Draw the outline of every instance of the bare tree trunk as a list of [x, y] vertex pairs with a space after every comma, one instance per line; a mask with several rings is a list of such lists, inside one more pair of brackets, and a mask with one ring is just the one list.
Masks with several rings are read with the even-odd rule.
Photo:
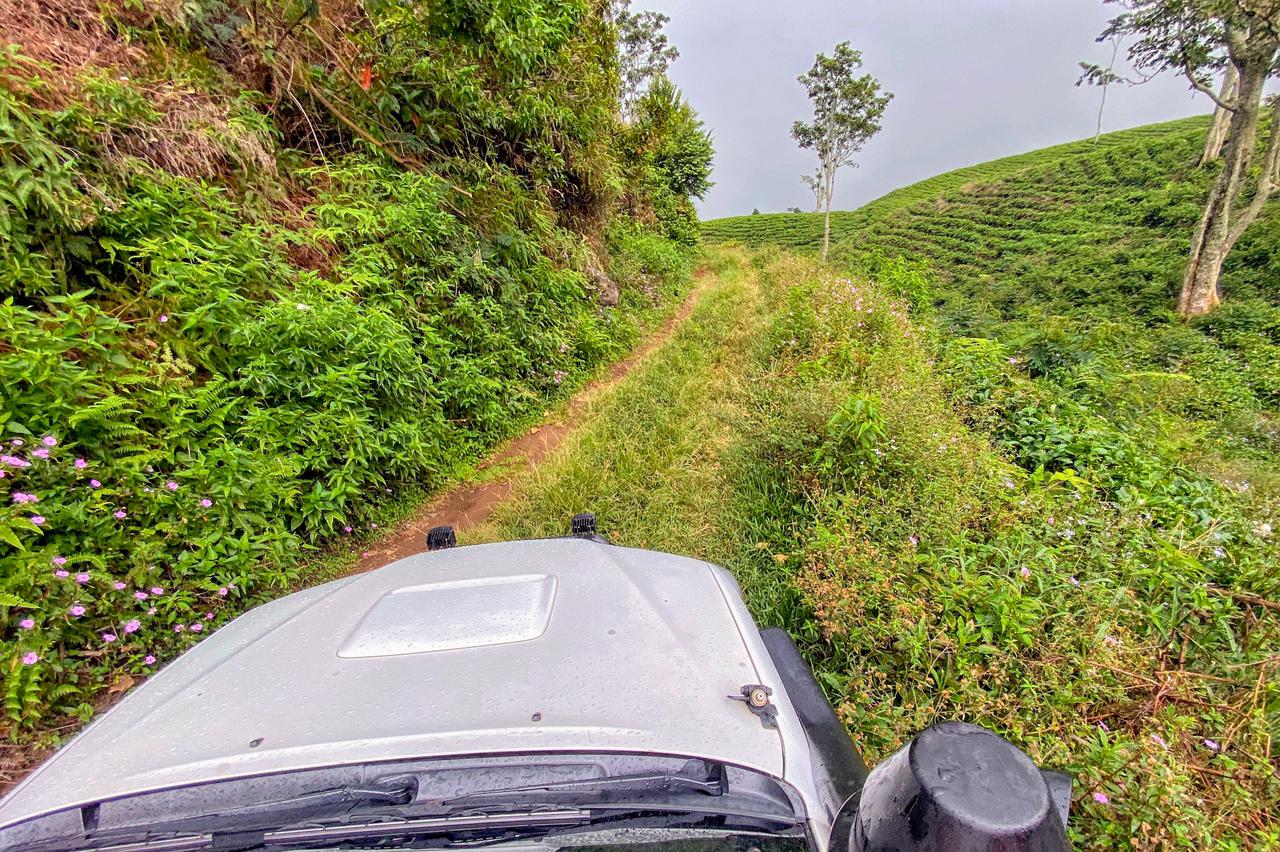
[[823, 262], [827, 261], [830, 239], [830, 224], [831, 206], [834, 184], [834, 169], [828, 169], [825, 176], [824, 197], [825, 206], [823, 245], [821, 256]]
[[1102, 132], [1102, 125], [1108, 85], [1104, 83], [1102, 90], [1100, 104], [1098, 112], [1095, 134], [1093, 141], [1096, 144]]
[[1113, 46], [1113, 52], [1110, 63], [1107, 70], [1108, 76], [1104, 78], [1102, 89], [1099, 110], [1098, 110], [1095, 136], [1092, 142], [1096, 143], [1100, 137], [1102, 130], [1104, 112], [1107, 92], [1111, 79], [1111, 73], [1114, 67], [1120, 45], [1120, 40], [1116, 38], [1112, 40]]
[[[1231, 112], [1218, 105], [1214, 112], [1210, 128], [1199, 165], [1203, 166], [1220, 158], [1230, 123]], [[1230, 65], [1225, 73], [1219, 99], [1229, 104], [1237, 97], [1239, 80], [1238, 72], [1234, 65]]]
[[1206, 314], [1221, 303], [1218, 283], [1226, 254], [1258, 212], [1272, 189], [1277, 134], [1273, 132], [1255, 199], [1234, 224], [1235, 205], [1243, 190], [1256, 145], [1262, 93], [1269, 67], [1255, 65], [1245, 69], [1238, 81], [1238, 95], [1231, 116], [1228, 141], [1224, 153], [1224, 167], [1215, 180], [1200, 221], [1193, 238], [1178, 307], [1179, 314], [1184, 318]]

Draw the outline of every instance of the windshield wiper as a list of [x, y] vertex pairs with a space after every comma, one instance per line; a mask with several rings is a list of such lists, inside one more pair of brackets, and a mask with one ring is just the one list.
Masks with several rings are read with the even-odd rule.
[[696, 792], [714, 796], [723, 796], [727, 790], [727, 773], [723, 763], [713, 763], [701, 778], [692, 774], [693, 768], [703, 765], [703, 761], [690, 761], [679, 773], [661, 772], [638, 773], [598, 778], [579, 779], [473, 792], [442, 801], [442, 805], [450, 807], [483, 801], [535, 794], [582, 791], [607, 792], [622, 790], [628, 793], [645, 792]]
[[557, 808], [501, 813], [483, 813], [436, 817], [415, 818], [301, 827], [267, 832], [262, 836], [262, 846], [285, 846], [299, 843], [362, 840], [402, 836], [444, 835], [467, 831], [482, 831], [496, 829], [513, 830], [575, 826], [589, 823], [593, 817], [589, 811], [575, 808]]
[[418, 793], [415, 779], [401, 777], [378, 786], [344, 786], [321, 790], [276, 800], [210, 811], [143, 828], [135, 827], [93, 832], [74, 838], [65, 838], [56, 843], [29, 844], [31, 852], [68, 852], [72, 850], [91, 850], [109, 852], [183, 852], [210, 847], [215, 834], [222, 837], [238, 832], [257, 833], [308, 817], [339, 813], [348, 815], [359, 806], [403, 806], [411, 803]]
[[214, 841], [213, 834], [179, 834], [153, 835], [146, 833], [135, 833], [129, 836], [138, 839], [109, 841], [100, 844], [90, 841], [84, 845], [68, 847], [87, 852], [183, 852], [211, 848]]
[[284, 809], [330, 808], [343, 805], [368, 804], [404, 805], [413, 801], [417, 793], [417, 784], [411, 779], [407, 779], [397, 786], [383, 787], [364, 787], [346, 786], [318, 791], [278, 800], [243, 806], [202, 815], [198, 818], [215, 817], [219, 818], [238, 817], [275, 814]]

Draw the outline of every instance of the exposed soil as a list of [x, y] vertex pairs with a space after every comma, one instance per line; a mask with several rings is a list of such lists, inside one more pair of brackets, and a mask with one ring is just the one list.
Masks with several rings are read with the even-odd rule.
[[[533, 469], [565, 440], [579, 420], [588, 402], [602, 391], [616, 384], [666, 341], [693, 309], [699, 294], [696, 286], [677, 311], [641, 345], [625, 358], [613, 364], [605, 374], [590, 382], [553, 418], [506, 443], [479, 466], [480, 471], [496, 470], [502, 472], [489, 481], [461, 483], [438, 496], [413, 517], [401, 523], [392, 534], [366, 550], [346, 574], [362, 573], [424, 551], [427, 532], [433, 527], [448, 525], [461, 532], [486, 520], [498, 505], [512, 494], [519, 476]], [[698, 269], [694, 278], [705, 276], [706, 269]]]

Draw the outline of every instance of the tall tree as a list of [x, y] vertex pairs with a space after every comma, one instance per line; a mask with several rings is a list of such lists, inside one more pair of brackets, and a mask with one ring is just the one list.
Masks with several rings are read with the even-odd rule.
[[841, 167], [854, 165], [853, 158], [880, 129], [882, 116], [893, 95], [882, 90], [878, 81], [869, 74], [856, 75], [862, 64], [861, 53], [851, 48], [849, 42], [841, 42], [830, 57], [819, 53], [811, 70], [797, 79], [805, 86], [813, 108], [814, 116], [811, 122], [795, 121], [791, 133], [802, 149], [813, 149], [819, 158], [817, 177], [821, 192], [819, 200], [825, 214], [822, 259], [826, 260], [830, 241], [830, 213], [836, 175]]
[[[1110, 0], [1126, 10], [1111, 20], [1099, 39], [1130, 38], [1127, 54], [1132, 66], [1151, 75], [1171, 70], [1184, 75], [1193, 88], [1209, 96], [1228, 118], [1222, 167], [1214, 181], [1192, 241], [1178, 305], [1182, 317], [1205, 314], [1220, 304], [1219, 281], [1225, 258], [1273, 194], [1280, 179], [1280, 121], [1272, 119], [1261, 163], [1256, 158], [1264, 108], [1264, 86], [1280, 69], [1280, 0]], [[1220, 95], [1210, 84], [1218, 73], [1226, 75]]]
[[662, 30], [670, 20], [669, 16], [653, 11], [631, 12], [631, 0], [613, 0], [609, 8], [610, 17], [617, 28], [618, 59], [621, 88], [621, 110], [624, 118], [630, 119], [638, 102], [653, 81], [664, 76], [671, 63], [678, 57], [679, 53]]

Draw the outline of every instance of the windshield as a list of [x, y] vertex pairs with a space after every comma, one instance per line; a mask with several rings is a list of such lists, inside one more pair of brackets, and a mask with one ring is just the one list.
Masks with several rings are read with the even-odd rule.
[[236, 780], [152, 793], [82, 806], [0, 830], [0, 848], [32, 852], [60, 852], [110, 848], [115, 852], [182, 852], [199, 849], [316, 848], [423, 848], [537, 841], [538, 848], [589, 848], [570, 838], [594, 837], [598, 845], [644, 847], [678, 842], [691, 848], [722, 848], [735, 837], [760, 836], [745, 845], [761, 848], [760, 837], [804, 844], [803, 817], [792, 794], [779, 782], [763, 774], [723, 763], [669, 756], [599, 754], [486, 757], [360, 765]]

